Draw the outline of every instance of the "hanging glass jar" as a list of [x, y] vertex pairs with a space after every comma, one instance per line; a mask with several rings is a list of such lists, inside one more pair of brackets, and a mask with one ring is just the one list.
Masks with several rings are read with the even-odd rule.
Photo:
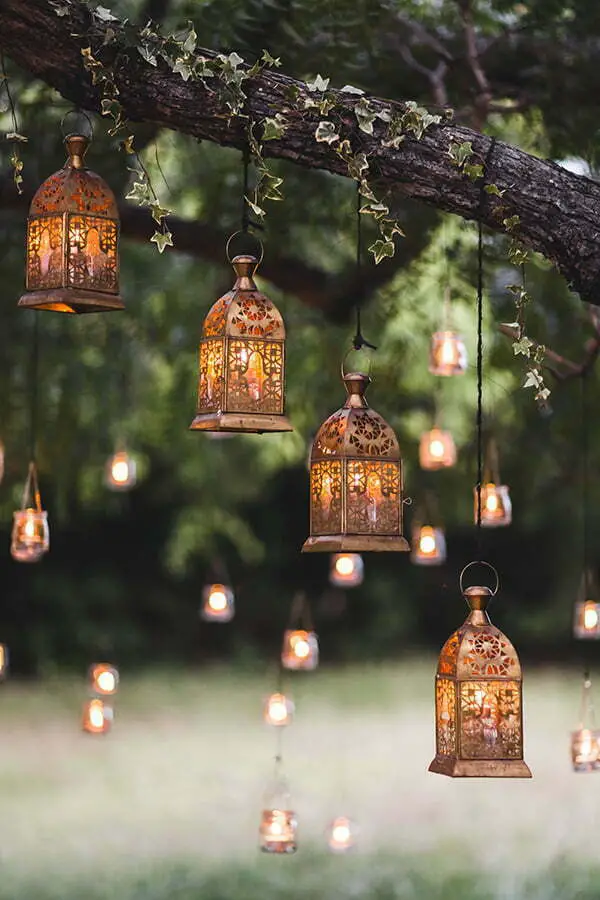
[[291, 608], [289, 626], [284, 635], [281, 657], [282, 668], [293, 670], [312, 670], [317, 667], [319, 659], [319, 647], [317, 635], [313, 628], [310, 608], [304, 593], [300, 592], [295, 595]]
[[119, 674], [116, 667], [107, 663], [93, 663], [89, 670], [89, 675], [90, 689], [95, 693], [99, 695], [108, 696], [116, 694], [119, 682]]
[[318, 431], [312, 447], [310, 474], [310, 535], [302, 547], [302, 552], [317, 551], [407, 551], [411, 548], [403, 534], [403, 464], [396, 435], [386, 421], [368, 406], [365, 392], [371, 380], [367, 374], [356, 372], [342, 375], [348, 395], [344, 406], [328, 418]]
[[522, 675], [516, 650], [506, 636], [491, 623], [486, 610], [490, 600], [498, 591], [498, 576], [494, 569], [496, 585], [493, 590], [486, 586], [463, 587], [464, 574], [470, 566], [489, 566], [481, 561], [466, 566], [460, 577], [460, 588], [471, 611], [465, 622], [448, 640], [440, 653], [436, 677], [436, 755], [428, 770], [453, 777], [532, 777], [523, 757]]
[[221, 583], [207, 584], [203, 589], [202, 596], [201, 618], [206, 621], [228, 622], [234, 617], [235, 611], [235, 600], [233, 590], [228, 585]]
[[113, 709], [102, 698], [92, 698], [87, 700], [84, 706], [82, 726], [84, 731], [90, 734], [105, 734], [109, 732], [113, 721]]
[[281, 692], [277, 691], [269, 696], [265, 703], [263, 714], [264, 719], [267, 724], [277, 727], [283, 727], [292, 723], [294, 711], [294, 704], [291, 699]]
[[597, 599], [598, 593], [593, 572], [587, 567], [583, 572], [578, 596], [575, 605], [573, 627], [574, 637], [578, 639], [590, 639], [594, 640], [600, 638], [600, 604]]
[[342, 854], [347, 852], [355, 846], [357, 829], [353, 822], [345, 816], [340, 816], [335, 818], [328, 828], [327, 839], [328, 845], [330, 850], [335, 853]]
[[344, 587], [348, 588], [358, 586], [363, 583], [364, 575], [364, 563], [360, 554], [356, 553], [338, 553], [332, 555], [330, 559], [330, 568], [329, 579], [331, 584], [336, 587]]
[[592, 772], [600, 769], [600, 731], [596, 727], [595, 716], [591, 692], [591, 678], [587, 671], [583, 679], [581, 709], [581, 721], [578, 729], [571, 734], [571, 754], [573, 769], [577, 772]]
[[265, 794], [259, 832], [260, 842], [260, 849], [264, 852], [274, 854], [287, 854], [294, 853], [297, 849], [297, 823], [296, 814], [292, 808], [289, 786], [281, 771], [281, 759], [277, 757], [274, 776], [268, 786]]
[[107, 461], [105, 469], [105, 485], [110, 489], [114, 491], [125, 491], [129, 490], [135, 486], [137, 482], [137, 467], [136, 460], [125, 450], [118, 450]]
[[107, 312], [124, 308], [119, 292], [119, 258], [118, 253], [119, 215], [115, 196], [101, 177], [86, 168], [84, 160], [91, 138], [79, 133], [66, 135], [65, 141], [68, 157], [64, 167], [47, 179], [37, 191], [32, 201], [28, 217], [26, 263], [26, 291], [18, 302], [21, 307], [69, 313]]
[[13, 523], [10, 552], [13, 559], [19, 562], [37, 562], [49, 549], [49, 530], [47, 512], [42, 509], [41, 500], [38, 483], [37, 470], [35, 463], [31, 461], [24, 489], [21, 509], [13, 513]]
[[[494, 441], [490, 440], [487, 447], [484, 470], [484, 478], [481, 488], [481, 527], [498, 527], [510, 525], [512, 520], [512, 506], [508, 486], [501, 484], [500, 480], [497, 449]], [[477, 487], [474, 487], [474, 520], [477, 525], [478, 518], [478, 494]]]
[[236, 280], [232, 289], [215, 303], [204, 320], [200, 349], [197, 415], [190, 426], [192, 430], [254, 433], [291, 431], [292, 427], [284, 414], [285, 400], [285, 327], [281, 314], [269, 298], [258, 289], [253, 279], [262, 257], [262, 245], [260, 259], [246, 252], [230, 258], [229, 250], [234, 234], [227, 244], [227, 256], [235, 271]]
[[416, 565], [426, 566], [441, 565], [446, 559], [446, 545], [445, 536], [443, 528], [430, 525], [424, 525], [417, 522], [413, 527], [412, 536], [412, 542], [411, 561]]
[[456, 447], [451, 433], [434, 426], [431, 430], [424, 432], [421, 437], [419, 448], [419, 460], [421, 468], [425, 470], [436, 470], [453, 467], [456, 462]]
[[446, 286], [444, 296], [443, 329], [432, 334], [429, 359], [429, 370], [431, 374], [448, 377], [463, 374], [467, 368], [467, 356], [465, 344], [462, 338], [451, 326], [450, 286]]

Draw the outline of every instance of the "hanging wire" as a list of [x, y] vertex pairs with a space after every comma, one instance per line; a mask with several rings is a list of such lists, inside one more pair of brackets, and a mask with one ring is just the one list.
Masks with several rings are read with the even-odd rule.
[[482, 556], [481, 494], [483, 474], [483, 226], [480, 218], [478, 225], [478, 257], [477, 280], [477, 408], [476, 419], [477, 441], [477, 546], [479, 560]]
[[357, 181], [356, 204], [357, 229], [356, 254], [356, 293], [357, 297], [356, 306], [356, 332], [351, 344], [355, 350], [360, 350], [365, 347], [375, 350], [376, 346], [366, 340], [362, 333], [361, 322], [361, 306], [364, 296], [364, 281], [362, 265], [362, 217], [361, 213], [362, 199], [360, 191], [360, 182]]
[[38, 314], [34, 313], [32, 345], [30, 368], [30, 442], [29, 446], [30, 456], [30, 461], [36, 463], [37, 449], [38, 383], [39, 365], [39, 318]]
[[244, 233], [248, 232], [250, 224], [249, 210], [247, 198], [248, 193], [249, 181], [250, 147], [246, 142], [243, 152], [243, 180], [242, 203], [242, 207], [241, 228]]
[[589, 476], [589, 454], [588, 431], [588, 378], [587, 373], [585, 369], [582, 373], [581, 388], [581, 425], [582, 471], [582, 541], [584, 580], [587, 592], [590, 588], [588, 581], [589, 549], [589, 503], [588, 498]]

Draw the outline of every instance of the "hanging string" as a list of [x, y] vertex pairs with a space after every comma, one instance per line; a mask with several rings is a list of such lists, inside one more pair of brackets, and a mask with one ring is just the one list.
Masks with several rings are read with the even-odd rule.
[[362, 217], [361, 213], [362, 199], [360, 191], [360, 182], [357, 181], [356, 206], [357, 225], [356, 260], [356, 293], [357, 297], [356, 306], [356, 332], [351, 344], [355, 350], [360, 350], [365, 347], [375, 350], [376, 346], [366, 340], [362, 333], [361, 322], [361, 307], [364, 296], [364, 282], [362, 266]]
[[36, 463], [37, 449], [38, 382], [39, 362], [39, 315], [34, 313], [32, 348], [30, 366], [30, 436], [29, 453], [30, 461]]
[[477, 280], [477, 410], [476, 419], [477, 441], [477, 543], [478, 558], [482, 558], [481, 493], [483, 474], [483, 226], [480, 218], [478, 225], [478, 257]]
[[589, 547], [589, 502], [588, 498], [589, 478], [589, 456], [588, 433], [588, 382], [587, 373], [585, 369], [582, 373], [581, 402], [581, 436], [582, 458], [582, 541], [584, 580], [587, 592], [591, 589], [588, 583]]

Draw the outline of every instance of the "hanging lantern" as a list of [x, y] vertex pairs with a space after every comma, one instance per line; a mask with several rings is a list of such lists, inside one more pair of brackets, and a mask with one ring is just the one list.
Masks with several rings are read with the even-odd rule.
[[593, 573], [587, 568], [583, 573], [578, 597], [575, 604], [573, 628], [575, 639], [600, 639], [600, 603], [593, 599], [596, 595]]
[[433, 333], [431, 341], [429, 364], [429, 373], [439, 376], [451, 376], [463, 374], [467, 368], [467, 358], [466, 349], [463, 339], [456, 331], [446, 330]]
[[347, 817], [341, 816], [334, 819], [328, 829], [328, 833], [327, 837], [329, 849], [335, 853], [344, 853], [350, 850], [355, 846], [356, 838], [356, 827]]
[[13, 513], [13, 524], [10, 553], [13, 559], [19, 562], [37, 562], [49, 549], [49, 530], [47, 514], [42, 508], [35, 463], [31, 461], [24, 489], [21, 509]]
[[267, 698], [264, 709], [264, 719], [267, 724], [278, 727], [283, 727], [292, 723], [294, 711], [294, 703], [290, 698], [279, 692], [275, 692]]
[[[500, 484], [500, 480], [498, 464], [498, 457], [495, 442], [490, 441], [487, 449], [484, 472], [484, 478], [481, 488], [481, 527], [497, 527], [510, 525], [512, 520], [512, 506], [508, 486]], [[478, 489], [474, 487], [474, 520], [477, 524], [478, 516]]]
[[421, 435], [419, 450], [419, 459], [421, 468], [425, 470], [434, 470], [453, 467], [456, 462], [456, 448], [451, 432], [435, 427]]
[[90, 667], [89, 674], [90, 686], [92, 691], [97, 694], [107, 696], [116, 694], [119, 682], [119, 674], [117, 668], [107, 663], [95, 663]]
[[202, 594], [203, 600], [200, 614], [202, 619], [207, 621], [228, 622], [233, 618], [235, 610], [234, 598], [234, 594], [231, 588], [221, 583], [216, 583], [205, 586]]
[[344, 406], [327, 419], [318, 432], [312, 447], [310, 477], [310, 534], [301, 551], [409, 551], [409, 545], [403, 534], [403, 472], [399, 445], [393, 430], [380, 415], [368, 407], [364, 392], [371, 380], [367, 374], [353, 373], [342, 376], [348, 395]]
[[279, 757], [276, 762], [276, 771], [273, 780], [266, 791], [260, 826], [260, 847], [263, 852], [278, 854], [287, 854], [294, 853], [297, 848], [296, 839], [297, 825], [296, 814], [291, 808], [291, 801], [289, 789], [287, 782], [279, 772], [280, 762]]
[[200, 349], [197, 415], [189, 428], [195, 430], [255, 433], [292, 431], [292, 427], [284, 415], [285, 397], [285, 326], [281, 315], [273, 303], [257, 287], [253, 278], [260, 261], [254, 255], [242, 254], [230, 259], [237, 278], [232, 289], [215, 303], [204, 320]]
[[0, 644], [0, 679], [4, 679], [8, 675], [9, 659], [9, 653], [7, 645]]
[[600, 730], [596, 729], [594, 709], [591, 693], [591, 678], [587, 671], [583, 678], [581, 709], [581, 716], [579, 728], [571, 734], [571, 753], [573, 769], [577, 772], [591, 772], [600, 769]]
[[128, 454], [125, 450], [114, 452], [116, 453], [108, 459], [105, 469], [105, 485], [110, 489], [114, 491], [126, 491], [134, 487], [137, 481], [137, 468], [135, 459]]
[[99, 176], [85, 167], [84, 158], [90, 142], [89, 138], [80, 134], [70, 134], [65, 139], [68, 158], [63, 168], [48, 178], [37, 191], [32, 201], [28, 218], [26, 268], [26, 291], [19, 300], [20, 307], [69, 313], [105, 312], [124, 308], [119, 292], [118, 232], [119, 222], [117, 203], [111, 190]]
[[[440, 654], [436, 678], [436, 755], [428, 770], [453, 777], [531, 777], [531, 773], [523, 758], [522, 678], [518, 656], [508, 638], [491, 623], [486, 608], [498, 589], [497, 572], [495, 590], [482, 586], [463, 587], [463, 578], [468, 565], [460, 575], [461, 590], [471, 611], [464, 624], [448, 639]], [[488, 565], [483, 562], [469, 565]]]
[[411, 562], [417, 565], [427, 566], [428, 565], [441, 565], [446, 559], [446, 545], [444, 532], [443, 528], [417, 524], [414, 527], [412, 533], [412, 543]]
[[110, 730], [113, 719], [113, 708], [106, 704], [104, 700], [99, 698], [92, 698], [85, 702], [82, 727], [84, 731], [91, 734], [105, 734]]
[[360, 554], [354, 553], [340, 553], [331, 555], [330, 564], [330, 570], [329, 579], [331, 584], [336, 587], [354, 587], [362, 584], [364, 576], [364, 564]]
[[294, 670], [313, 670], [318, 666], [319, 652], [318, 640], [316, 632], [298, 629], [284, 631], [284, 636], [281, 661], [284, 668]]

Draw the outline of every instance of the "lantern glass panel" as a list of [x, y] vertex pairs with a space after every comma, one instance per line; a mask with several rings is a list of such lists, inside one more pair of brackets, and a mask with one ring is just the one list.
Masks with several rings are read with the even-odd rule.
[[285, 631], [283, 644], [281, 661], [284, 668], [295, 670], [314, 670], [318, 664], [319, 654], [318, 639], [315, 632], [301, 629], [290, 629]]
[[227, 622], [233, 618], [235, 611], [234, 595], [232, 590], [229, 586], [219, 583], [206, 585], [203, 590], [203, 600], [201, 610], [201, 618], [206, 621]]
[[462, 374], [467, 370], [467, 357], [465, 344], [459, 334], [450, 330], [435, 332], [432, 336], [430, 351], [429, 370], [431, 374], [442, 376], [450, 376]]
[[329, 848], [332, 852], [341, 854], [349, 851], [355, 846], [356, 840], [356, 827], [351, 820], [344, 816], [340, 816], [335, 818], [328, 828], [328, 844]]
[[84, 731], [91, 734], [106, 734], [110, 730], [113, 719], [113, 709], [103, 699], [97, 698], [93, 698], [86, 701], [84, 708], [82, 726]]
[[329, 578], [332, 585], [336, 587], [353, 587], [358, 586], [363, 582], [364, 576], [364, 564], [360, 554], [352, 553], [339, 553], [331, 555], [330, 566], [330, 573]]
[[446, 560], [446, 545], [444, 532], [442, 528], [425, 525], [417, 525], [413, 530], [411, 560], [415, 565], [440, 565]]
[[107, 696], [116, 694], [119, 682], [119, 674], [117, 668], [107, 663], [93, 663], [89, 671], [90, 686], [93, 691], [98, 694]]
[[275, 692], [268, 697], [265, 703], [263, 715], [265, 722], [270, 725], [277, 727], [283, 727], [292, 723], [294, 711], [294, 704], [292, 700], [281, 692]]
[[20, 562], [37, 562], [49, 549], [49, 529], [46, 511], [30, 508], [26, 508], [14, 512], [11, 545], [11, 555], [14, 560]]
[[585, 728], [581, 728], [571, 733], [571, 753], [573, 769], [577, 772], [585, 772], [598, 771], [600, 768], [600, 730]]
[[419, 448], [419, 459], [421, 468], [428, 470], [435, 470], [452, 467], [456, 462], [456, 447], [451, 433], [434, 427], [421, 436]]
[[[498, 527], [510, 525], [512, 520], [512, 506], [508, 486], [487, 482], [481, 485], [481, 527]], [[478, 506], [477, 487], [474, 487], [474, 520], [477, 524]]]
[[135, 460], [130, 454], [123, 450], [115, 453], [107, 462], [105, 470], [105, 484], [110, 490], [117, 491], [125, 491], [134, 487], [137, 482], [137, 465]]

